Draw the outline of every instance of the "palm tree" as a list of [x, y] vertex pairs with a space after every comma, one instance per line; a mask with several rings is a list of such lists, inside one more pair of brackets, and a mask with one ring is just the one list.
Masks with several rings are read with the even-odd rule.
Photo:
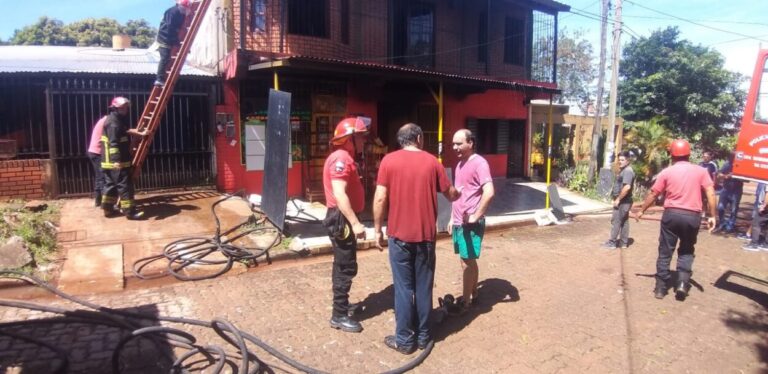
[[661, 118], [656, 117], [648, 121], [638, 122], [634, 123], [630, 130], [625, 134], [625, 144], [627, 149], [637, 149], [638, 157], [634, 164], [633, 168], [638, 176], [641, 176], [644, 181], [647, 181], [661, 169], [661, 165], [667, 161], [668, 157], [666, 151], [672, 138], [672, 132], [661, 124]]

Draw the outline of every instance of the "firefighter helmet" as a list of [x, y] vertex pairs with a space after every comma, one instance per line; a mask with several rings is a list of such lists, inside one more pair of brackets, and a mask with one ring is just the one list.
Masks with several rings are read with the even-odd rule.
[[176, 0], [176, 3], [181, 6], [185, 7], [189, 7], [190, 5], [190, 0]]
[[341, 120], [336, 126], [332, 142], [335, 145], [343, 145], [353, 134], [358, 133], [364, 134], [368, 132], [368, 129], [364, 121], [359, 117], [351, 117]]
[[672, 157], [682, 157], [689, 156], [691, 151], [690, 150], [690, 144], [686, 140], [682, 139], [675, 139], [671, 144], [669, 148]]
[[130, 105], [130, 101], [127, 98], [120, 96], [113, 98], [110, 105], [110, 108], [121, 108], [121, 107]]

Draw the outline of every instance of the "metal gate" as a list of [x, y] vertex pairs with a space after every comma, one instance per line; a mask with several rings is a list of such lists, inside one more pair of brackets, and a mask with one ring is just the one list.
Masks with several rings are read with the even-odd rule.
[[[115, 96], [125, 96], [131, 101], [130, 124], [136, 124], [150, 92], [149, 81], [145, 79], [62, 78], [50, 80], [46, 91], [49, 141], [52, 157], [55, 161], [59, 195], [71, 195], [89, 193], [93, 190], [93, 172], [87, 156], [87, 150], [93, 125], [101, 117], [106, 114], [109, 102]], [[160, 126], [154, 137], [149, 154], [142, 169], [142, 175], [134, 185], [140, 190], [207, 185], [214, 184], [213, 159], [213, 143], [211, 134], [212, 110], [214, 103], [212, 82], [205, 80], [180, 80], [176, 87]]]

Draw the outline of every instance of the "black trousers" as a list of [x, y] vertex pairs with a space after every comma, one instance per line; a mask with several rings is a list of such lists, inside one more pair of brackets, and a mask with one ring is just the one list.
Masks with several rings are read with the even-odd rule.
[[[349, 292], [351, 288], [353, 278], [357, 275], [358, 267], [356, 259], [356, 248], [357, 244], [356, 237], [350, 225], [337, 208], [329, 208], [327, 214], [328, 217], [334, 217], [343, 220], [346, 228], [339, 235], [333, 235], [329, 227], [329, 238], [332, 244], [334, 256], [332, 272], [333, 312], [333, 316], [343, 316], [348, 314], [349, 306]], [[326, 223], [331, 220], [326, 220]]]
[[701, 213], [687, 210], [671, 208], [667, 208], [664, 212], [661, 220], [658, 253], [656, 278], [658, 282], [666, 282], [671, 278], [670, 265], [672, 255], [679, 241], [677, 264], [678, 281], [689, 282], [692, 272], [692, 267], [694, 259], [694, 251], [700, 224], [701, 224]]
[[102, 193], [105, 181], [104, 174], [101, 167], [101, 155], [90, 152], [88, 152], [88, 157], [93, 169], [95, 177], [94, 180], [94, 191], [97, 196], [100, 196]]
[[120, 209], [124, 210], [133, 208], [135, 204], [134, 199], [134, 188], [131, 177], [131, 167], [116, 169], [104, 169], [105, 181], [102, 197], [102, 207], [112, 207], [117, 201], [118, 195], [120, 199]]
[[163, 82], [165, 81], [168, 62], [170, 61], [171, 55], [171, 48], [159, 47], [158, 50], [160, 56], [160, 60], [158, 66], [156, 80]]

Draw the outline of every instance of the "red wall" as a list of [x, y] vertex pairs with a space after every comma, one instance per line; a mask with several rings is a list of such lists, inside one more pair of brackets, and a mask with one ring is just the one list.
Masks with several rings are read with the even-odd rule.
[[[448, 167], [453, 167], [458, 162], [452, 149], [452, 139], [453, 133], [466, 127], [467, 118], [525, 120], [528, 115], [528, 109], [523, 103], [525, 96], [522, 92], [503, 90], [489, 90], [484, 93], [468, 95], [460, 101], [454, 97], [448, 97], [444, 98], [445, 110], [445, 123], [443, 143], [443, 150], [444, 164]], [[495, 154], [482, 156], [489, 162], [492, 177], [505, 177], [507, 173], [507, 154]], [[526, 163], [528, 156], [528, 150], [524, 150]]]
[[0, 200], [11, 199], [36, 199], [43, 198], [50, 194], [46, 191], [50, 173], [48, 169], [51, 160], [32, 159], [30, 160], [14, 160], [0, 161]]
[[[262, 194], [263, 188], [263, 171], [247, 171], [241, 157], [241, 134], [237, 81], [225, 81], [224, 90], [225, 105], [220, 105], [215, 108], [218, 113], [233, 113], [236, 130], [236, 138], [237, 142], [234, 146], [230, 144], [230, 139], [226, 139], [225, 132], [221, 132], [215, 135], [217, 170], [217, 186], [219, 190], [230, 193], [243, 189], [248, 193]], [[288, 179], [287, 192], [289, 197], [303, 196], [301, 181], [302, 162], [293, 162], [292, 167], [288, 169]]]

